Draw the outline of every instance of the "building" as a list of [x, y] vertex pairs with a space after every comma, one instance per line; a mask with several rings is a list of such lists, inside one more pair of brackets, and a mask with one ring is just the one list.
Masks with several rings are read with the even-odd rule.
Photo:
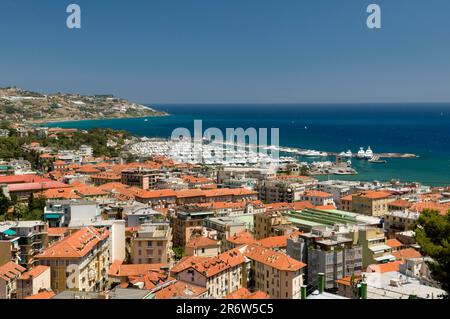
[[71, 227], [88, 226], [90, 225], [101, 216], [101, 209], [96, 201], [82, 200], [48, 200], [44, 209], [44, 219], [48, 222], [50, 227]]
[[251, 270], [249, 287], [265, 292], [270, 298], [279, 299], [301, 299], [300, 289], [303, 285], [303, 268], [307, 265], [296, 260], [281, 252], [271, 250], [258, 245], [249, 245], [239, 248], [246, 258], [250, 259]]
[[206, 232], [212, 233], [215, 239], [222, 242], [228, 238], [246, 230], [246, 223], [236, 218], [224, 217], [209, 217], [203, 220], [203, 227]]
[[389, 203], [395, 200], [395, 199], [390, 192], [380, 191], [373, 191], [369, 190], [369, 191], [360, 192], [352, 195], [351, 206], [351, 211], [360, 214], [372, 216], [384, 216], [388, 211], [388, 207]]
[[42, 253], [36, 256], [40, 264], [51, 268], [52, 290], [57, 293], [68, 289], [70, 290], [91, 292], [96, 291], [102, 291], [107, 285], [107, 273], [111, 263], [110, 250], [109, 231], [105, 228], [98, 229], [94, 227], [90, 226], [81, 229], [51, 246]]
[[152, 170], [144, 168], [138, 168], [136, 169], [131, 169], [125, 170], [121, 172], [121, 183], [126, 185], [140, 188], [146, 190], [155, 188], [156, 183], [160, 174], [160, 172], [156, 170]]
[[131, 259], [133, 263], [138, 264], [146, 263], [150, 264], [161, 263], [168, 264], [171, 262], [173, 254], [172, 249], [172, 229], [168, 223], [164, 222], [159, 223], [143, 224], [133, 236], [131, 240]]
[[13, 262], [10, 261], [0, 266], [0, 299], [15, 299], [17, 296], [17, 281], [20, 277], [26, 270], [25, 268]]
[[18, 260], [19, 264], [27, 269], [30, 269], [38, 264], [35, 256], [41, 252], [48, 244], [48, 233], [47, 231], [48, 227], [46, 223], [42, 221], [7, 221], [9, 222], [0, 223], [0, 230], [2, 230], [2, 235], [0, 235], [6, 241], [2, 241], [2, 245], [5, 252], [10, 246], [10, 253], [6, 253], [0, 257], [6, 256], [6, 258], [12, 257], [12, 260]]
[[211, 239], [207, 237], [199, 236], [195, 236], [197, 237], [192, 237], [186, 245], [185, 252], [187, 256], [212, 257], [219, 255], [220, 251], [220, 243], [216, 240]]
[[312, 188], [317, 184], [317, 180], [307, 177], [301, 178], [297, 177], [296, 179], [283, 179], [279, 178], [274, 180], [267, 180], [262, 182], [255, 186], [255, 190], [259, 193], [259, 199], [265, 203], [289, 202], [300, 201], [304, 192], [308, 189]]
[[255, 214], [254, 217], [254, 227], [255, 239], [259, 240], [265, 238], [270, 237], [274, 235], [273, 231], [274, 227], [282, 225], [290, 224], [287, 219], [281, 212], [265, 212], [267, 213]]
[[210, 217], [214, 216], [214, 212], [207, 211], [193, 212], [183, 212], [178, 211], [170, 220], [172, 228], [173, 234], [173, 245], [175, 246], [184, 248], [187, 243], [194, 234], [201, 235], [203, 222], [204, 219]]
[[372, 264], [384, 263], [392, 261], [395, 261], [395, 256], [392, 255], [392, 249], [386, 242], [386, 238], [384, 234], [380, 229], [369, 227], [358, 230], [357, 240], [358, 244], [362, 246], [363, 252], [363, 263], [362, 267], [364, 268]]
[[171, 274], [176, 277], [179, 281], [206, 288], [207, 292], [205, 298], [222, 298], [239, 289], [247, 286], [248, 274], [248, 261], [240, 251], [232, 250], [210, 258], [192, 256], [183, 258], [180, 262], [171, 269]]
[[19, 263], [20, 253], [21, 250], [19, 245], [19, 241], [20, 237], [18, 237], [16, 232], [11, 229], [11, 223], [7, 222], [0, 223], [0, 265], [6, 264], [10, 261], [17, 263]]
[[402, 211], [388, 211], [384, 216], [384, 228], [388, 233], [389, 235], [397, 233], [414, 229], [420, 214], [418, 212]]
[[124, 213], [127, 227], [134, 227], [147, 223], [152, 223], [165, 220], [165, 217], [159, 212], [150, 208], [146, 207], [143, 207]]
[[320, 191], [326, 192], [331, 194], [335, 202], [339, 207], [341, 198], [352, 194], [358, 190], [356, 189], [360, 184], [359, 182], [355, 181], [328, 180], [326, 181], [322, 181], [317, 183], [317, 189]]
[[314, 190], [308, 190], [303, 193], [300, 197], [301, 201], [307, 201], [311, 202], [314, 206], [335, 206], [334, 200], [332, 194], [326, 192]]
[[47, 291], [51, 290], [51, 272], [50, 267], [46, 266], [38, 265], [32, 269], [22, 274], [17, 281], [17, 299], [23, 299], [35, 295], [42, 291]]
[[292, 257], [307, 264], [307, 280], [309, 285], [318, 277], [320, 272], [325, 275], [325, 289], [330, 289], [337, 288], [336, 280], [344, 277], [348, 275], [359, 275], [362, 270], [362, 247], [358, 245], [354, 245], [352, 239], [342, 236], [333, 235], [328, 237], [321, 234], [315, 237], [312, 233], [307, 234], [301, 234], [297, 237], [289, 238], [287, 242], [287, 254]]

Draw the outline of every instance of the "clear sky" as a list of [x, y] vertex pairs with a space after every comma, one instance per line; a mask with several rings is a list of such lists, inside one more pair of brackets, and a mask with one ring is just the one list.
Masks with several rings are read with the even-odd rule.
[[[198, 103], [345, 102], [395, 102], [450, 101], [450, 0], [175, 0], [136, 0], [122, 1], [90, 0], [0, 0], [0, 86], [12, 85], [44, 92], [110, 93], [144, 103]], [[82, 30], [69, 30], [66, 26], [66, 6], [71, 3], [80, 4], [82, 11]], [[382, 9], [382, 30], [369, 30], [366, 25], [366, 8], [369, 3], [378, 3]]]

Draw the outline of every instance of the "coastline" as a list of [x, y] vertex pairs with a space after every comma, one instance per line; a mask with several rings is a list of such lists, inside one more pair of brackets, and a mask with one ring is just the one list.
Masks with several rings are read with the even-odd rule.
[[123, 117], [119, 117], [89, 118], [78, 119], [68, 118], [55, 119], [47, 120], [40, 120], [30, 121], [31, 126], [32, 125], [41, 125], [59, 123], [75, 122], [92, 121], [110, 120], [131, 119], [149, 118], [152, 117], [161, 117], [170, 116], [171, 114], [161, 111], [163, 112], [157, 112], [158, 114], [153, 115], [139, 116], [135, 117], [135, 116], [126, 117], [128, 116]]

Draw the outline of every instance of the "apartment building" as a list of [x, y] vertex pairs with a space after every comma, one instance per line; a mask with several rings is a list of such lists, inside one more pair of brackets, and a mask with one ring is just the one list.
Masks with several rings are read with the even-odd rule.
[[307, 201], [311, 202], [314, 206], [335, 206], [334, 200], [332, 194], [326, 192], [315, 190], [309, 190], [302, 193], [300, 197], [301, 201]]
[[137, 168], [135, 169], [131, 169], [125, 170], [121, 172], [121, 182], [126, 185], [140, 188], [146, 190], [155, 188], [156, 184], [161, 173], [157, 170], [152, 170], [144, 168]]
[[247, 287], [248, 275], [248, 261], [240, 251], [232, 250], [211, 258], [199, 257], [190, 256], [183, 259], [171, 269], [171, 275], [183, 282], [206, 288], [207, 292], [205, 297], [218, 299], [223, 298], [229, 294], [243, 287]]
[[168, 222], [155, 223], [143, 224], [137, 232], [133, 236], [131, 240], [131, 259], [133, 263], [138, 264], [146, 263], [150, 264], [159, 263], [169, 264], [171, 261], [173, 256], [172, 247], [172, 229]]
[[301, 234], [297, 237], [289, 238], [287, 242], [287, 254], [295, 259], [299, 260], [307, 264], [307, 279], [308, 284], [317, 284], [316, 280], [319, 276], [319, 272], [325, 274], [325, 289], [332, 289], [337, 287], [336, 280], [348, 275], [359, 275], [362, 270], [362, 246], [353, 244], [353, 239], [339, 235], [327, 234], [325, 232], [315, 231], [314, 232]]
[[384, 229], [387, 231], [388, 235], [392, 235], [397, 232], [401, 232], [415, 229], [414, 228], [420, 215], [418, 212], [402, 211], [390, 211], [384, 215]]
[[386, 243], [386, 239], [385, 235], [383, 231], [377, 228], [367, 227], [363, 229], [359, 229], [357, 233], [357, 243], [362, 246], [363, 255], [362, 266], [364, 268], [372, 264], [387, 263], [385, 262], [395, 261], [395, 256], [392, 255], [392, 248]]
[[206, 229], [206, 232], [212, 232], [214, 235], [214, 239], [223, 242], [228, 238], [246, 230], [246, 223], [236, 218], [224, 217], [209, 217], [203, 220], [203, 228]]
[[255, 186], [255, 190], [259, 193], [259, 199], [265, 203], [288, 202], [300, 201], [303, 193], [308, 189], [310, 189], [316, 185], [316, 180], [311, 178], [295, 179], [286, 179], [278, 178], [274, 180], [267, 180], [262, 182]]
[[287, 218], [280, 212], [265, 212], [267, 213], [255, 214], [254, 217], [254, 227], [255, 239], [259, 240], [265, 238], [269, 237], [274, 236], [273, 229], [277, 226], [289, 224]]
[[96, 201], [84, 200], [48, 200], [44, 209], [44, 218], [48, 223], [50, 227], [77, 227], [87, 225], [91, 225], [96, 219], [100, 217], [101, 213], [100, 207]]
[[372, 216], [384, 216], [388, 211], [388, 207], [389, 203], [395, 200], [395, 199], [390, 192], [380, 191], [374, 191], [370, 190], [368, 191], [360, 192], [352, 195], [351, 204], [351, 211], [360, 214]]
[[300, 290], [303, 283], [303, 269], [307, 265], [294, 259], [283, 253], [271, 250], [258, 245], [248, 245], [240, 249], [245, 257], [249, 259], [251, 267], [249, 287], [263, 291], [273, 299], [301, 299], [301, 294]]
[[219, 255], [220, 251], [220, 242], [203, 236], [197, 236], [190, 239], [186, 246], [185, 252], [187, 256], [211, 257]]
[[[48, 245], [48, 227], [46, 223], [42, 221], [8, 221], [0, 225], [0, 227], [4, 229], [3, 235], [7, 234], [8, 237], [6, 241], [11, 245], [11, 254], [6, 254], [7, 258], [12, 255], [12, 257], [18, 257], [19, 264], [27, 269], [30, 269], [38, 264], [35, 256], [41, 252]], [[4, 249], [7, 250], [8, 243], [6, 243]]]
[[202, 230], [203, 220], [206, 218], [214, 216], [214, 212], [209, 211], [191, 212], [186, 212], [178, 211], [175, 215], [171, 217], [170, 221], [173, 233], [173, 245], [184, 248], [186, 244], [194, 234], [201, 234]]
[[5, 299], [15, 299], [17, 296], [17, 280], [26, 270], [25, 268], [13, 262], [9, 261], [10, 262], [0, 265], [0, 300]]
[[23, 299], [27, 297], [35, 295], [42, 291], [47, 291], [51, 290], [51, 271], [49, 266], [38, 265], [32, 269], [22, 274], [17, 281], [17, 299]]
[[2, 222], [4, 223], [0, 223], [0, 265], [5, 264], [10, 261], [17, 263], [19, 262], [20, 254], [19, 238], [14, 230], [11, 229], [11, 224], [7, 222]]
[[328, 181], [322, 181], [317, 184], [317, 189], [320, 191], [326, 192], [331, 194], [337, 206], [340, 204], [340, 200], [341, 198], [352, 194], [356, 192], [357, 188], [360, 184], [360, 182], [354, 181], [326, 180]]
[[97, 228], [90, 226], [81, 229], [51, 246], [42, 253], [36, 256], [40, 264], [51, 268], [51, 276], [52, 280], [51, 287], [53, 291], [57, 293], [66, 290], [84, 291], [88, 292], [97, 291], [101, 291], [107, 286], [107, 272], [111, 263], [110, 250], [109, 231], [105, 228]]

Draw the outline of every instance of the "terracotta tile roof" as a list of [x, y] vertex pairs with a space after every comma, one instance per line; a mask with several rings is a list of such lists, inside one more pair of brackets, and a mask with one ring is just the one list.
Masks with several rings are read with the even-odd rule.
[[52, 291], [43, 291], [34, 295], [23, 298], [26, 299], [30, 299], [28, 300], [37, 299], [49, 299], [53, 298], [56, 294]]
[[75, 192], [79, 195], [84, 196], [104, 196], [108, 194], [99, 188], [92, 186], [86, 186], [84, 187], [78, 187], [74, 188]]
[[19, 184], [12, 184], [8, 185], [8, 190], [11, 192], [35, 191], [43, 191], [49, 189], [62, 188], [71, 187], [70, 185], [55, 181], [50, 180], [46, 182], [25, 183]]
[[[351, 280], [352, 276], [347, 276], [337, 280], [336, 279], [336, 283], [347, 286], [351, 287]], [[354, 280], [356, 284], [358, 282], [363, 278], [361, 276], [355, 276]]]
[[54, 164], [52, 165], [57, 166], [66, 166], [67, 164], [66, 162], [61, 160], [58, 160], [52, 163]]
[[244, 255], [251, 259], [279, 270], [286, 271], [297, 271], [305, 267], [306, 264], [296, 260], [281, 252], [277, 252], [257, 245], [249, 245], [245, 248]]
[[49, 227], [47, 231], [49, 236], [59, 236], [64, 235], [69, 233], [69, 228], [67, 227], [51, 227], [50, 229]]
[[334, 210], [337, 208], [333, 205], [326, 205], [324, 206], [316, 206], [315, 209], [318, 210]]
[[41, 259], [66, 258], [81, 258], [87, 254], [100, 242], [106, 239], [109, 235], [109, 231], [105, 229], [97, 229], [91, 226], [89, 227], [84, 227], [71, 235], [59, 241], [45, 250], [44, 252], [36, 256], [36, 258]]
[[198, 189], [186, 189], [184, 190], [180, 190], [175, 192], [177, 198], [181, 198], [198, 197], [203, 197], [205, 191]]
[[299, 201], [290, 203], [284, 202], [279, 202], [267, 204], [265, 205], [267, 213], [268, 212], [273, 212], [291, 210], [302, 210], [308, 208], [315, 208], [315, 207], [311, 202], [307, 201]]
[[416, 203], [411, 206], [409, 210], [414, 212], [418, 212], [420, 213], [424, 211], [425, 210], [430, 210], [437, 211], [442, 215], [446, 215], [449, 210], [450, 210], [450, 206], [448, 203], [444, 204], [437, 203], [433, 202], [419, 202], [421, 203]]
[[381, 273], [397, 271], [399, 270], [399, 265], [400, 267], [401, 262], [397, 261], [392, 261], [394, 262], [390, 262], [381, 264], [377, 264], [369, 265], [367, 268], [367, 272], [377, 272]]
[[26, 271], [27, 270], [23, 267], [11, 261], [10, 261], [0, 267], [0, 279], [2, 279], [8, 282], [9, 282], [20, 277], [20, 275]]
[[212, 247], [217, 247], [219, 246], [219, 242], [215, 240], [213, 240], [207, 237], [199, 236], [198, 237], [194, 237], [190, 239], [188, 243], [187, 242], [186, 247], [193, 248]]
[[402, 249], [398, 251], [392, 252], [392, 255], [395, 256], [397, 261], [405, 262], [406, 259], [415, 258], [420, 258], [422, 257], [421, 253], [413, 248], [405, 248], [407, 249]]
[[50, 270], [50, 268], [49, 266], [39, 265], [22, 274], [22, 276], [18, 279], [23, 280], [27, 280], [31, 278], [35, 278], [39, 276], [45, 272], [45, 271]]
[[205, 177], [198, 177], [190, 175], [181, 175], [181, 179], [185, 182], [193, 184], [209, 184], [214, 183], [213, 180], [210, 179]]
[[218, 185], [216, 184], [204, 184], [200, 186], [200, 189], [204, 190], [213, 189], [217, 189]]
[[231, 195], [236, 196], [253, 195], [257, 195], [258, 193], [254, 191], [243, 188], [227, 189], [229, 188], [222, 188], [220, 189], [204, 190], [203, 192], [205, 197], [212, 197], [227, 196]]
[[[388, 198], [392, 196], [392, 193], [385, 191], [380, 191], [366, 190], [368, 191], [364, 191], [356, 195], [357, 196], [363, 197], [371, 199], [379, 199]], [[354, 194], [353, 196], [355, 196]]]
[[162, 268], [168, 267], [168, 264], [161, 263], [155, 264], [124, 264], [120, 261], [115, 261], [111, 266], [108, 273], [109, 276], [121, 277], [124, 276], [126, 277], [131, 276], [141, 276], [153, 271], [159, 272]]
[[227, 241], [232, 243], [236, 245], [240, 245], [247, 244], [255, 243], [256, 241], [251, 233], [247, 232], [248, 231], [244, 231], [242, 232], [234, 234], [236, 235], [231, 236], [226, 239]]
[[352, 201], [353, 197], [353, 194], [349, 195], [348, 195], [341, 198], [341, 201]]
[[286, 248], [287, 246], [287, 240], [290, 238], [299, 237], [297, 236], [303, 233], [299, 231], [295, 231], [292, 233], [287, 235], [279, 236], [275, 236], [264, 238], [260, 240], [257, 241], [257, 244], [266, 248], [272, 249], [275, 248]]
[[269, 299], [269, 296], [264, 292], [260, 290], [258, 290], [254, 292], [250, 292], [247, 288], [243, 287], [229, 294], [224, 298], [229, 299]]
[[162, 198], [172, 197], [174, 198], [176, 197], [176, 193], [174, 190], [168, 189], [164, 189], [162, 190], [151, 190], [149, 191], [143, 190], [137, 193], [136, 196], [137, 197], [145, 199]]
[[0, 184], [12, 184], [29, 183], [48, 182], [52, 181], [50, 179], [41, 177], [37, 175], [33, 175], [29, 174], [31, 175], [16, 175], [4, 176], [0, 176]]
[[311, 202], [307, 201], [299, 201], [297, 202], [289, 203], [291, 207], [295, 210], [303, 210], [307, 208], [314, 208], [314, 206]]
[[178, 273], [186, 269], [192, 268], [202, 274], [206, 277], [210, 277], [234, 267], [241, 264], [245, 263], [246, 259], [239, 251], [235, 250], [230, 250], [217, 256], [208, 258], [191, 256], [183, 259], [176, 265], [171, 269], [171, 273]]
[[101, 172], [101, 173], [93, 175], [91, 175], [91, 179], [97, 179], [102, 180], [100, 179], [109, 180], [115, 180], [120, 181], [122, 176], [116, 173], [110, 172]]
[[193, 285], [193, 284], [180, 281], [177, 281], [155, 292], [155, 299], [162, 299], [181, 298], [183, 299], [196, 298], [200, 296], [208, 290], [204, 287]]
[[399, 241], [396, 239], [387, 239], [386, 241], [386, 245], [390, 246], [392, 248], [397, 248], [403, 246], [403, 244]]
[[81, 197], [75, 193], [73, 188], [58, 188], [54, 189], [49, 189], [42, 192], [41, 195], [43, 196], [47, 199], [80, 199]]
[[393, 201], [389, 203], [389, 206], [403, 208], [408, 208], [412, 206], [412, 203], [406, 200], [400, 199]]
[[100, 173], [100, 170], [96, 168], [92, 165], [84, 165], [77, 169], [76, 170], [77, 173], [84, 174], [91, 174]]
[[304, 192], [303, 196], [313, 197], [324, 198], [331, 198], [332, 196], [331, 194], [326, 192], [315, 190], [309, 190]]

